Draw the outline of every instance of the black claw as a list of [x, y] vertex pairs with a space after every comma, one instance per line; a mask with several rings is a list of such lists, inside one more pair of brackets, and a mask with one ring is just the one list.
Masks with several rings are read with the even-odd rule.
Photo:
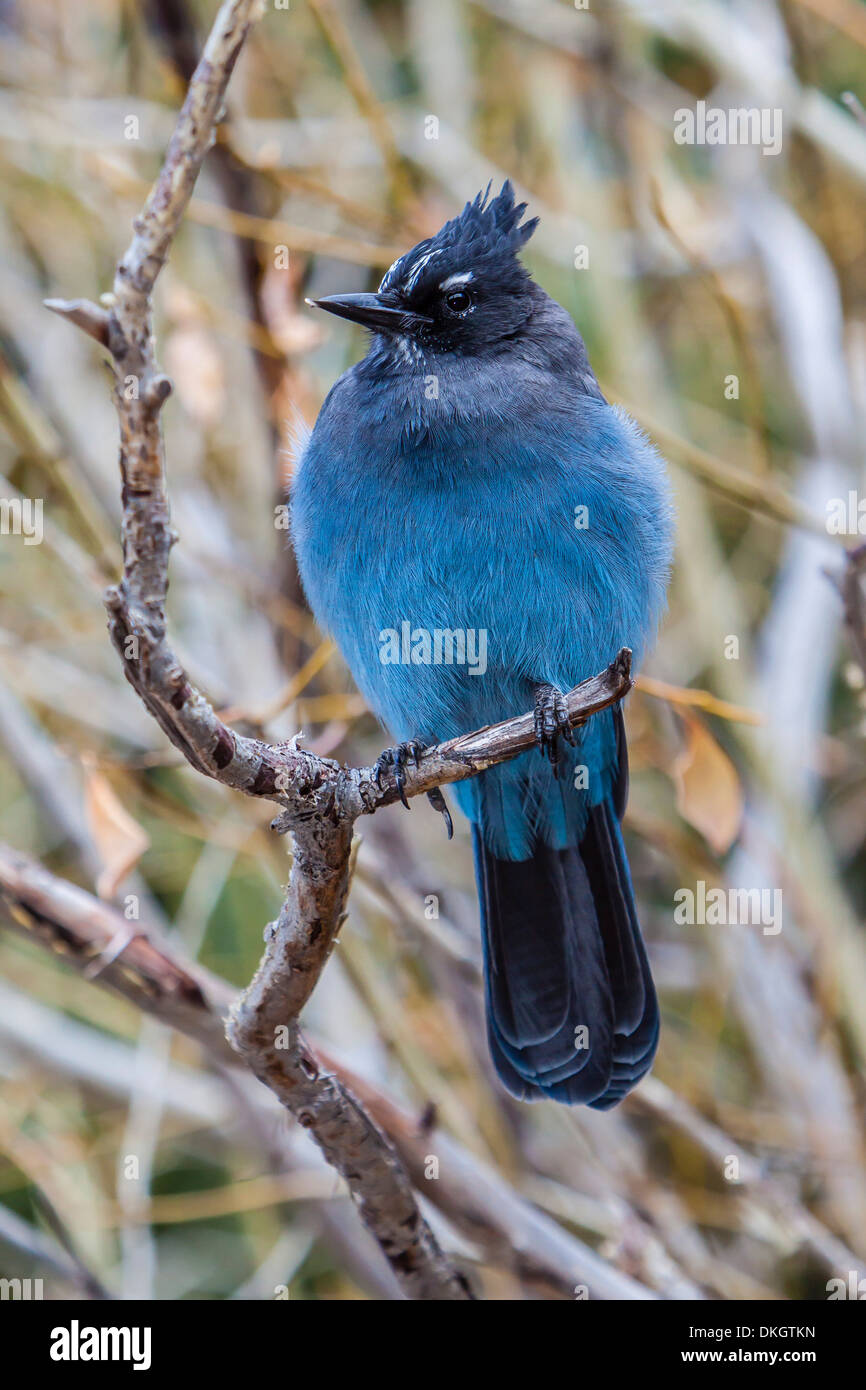
[[405, 757], [402, 759], [398, 758], [395, 762], [394, 774], [395, 772], [395, 780], [398, 790], [401, 802], [407, 810], [410, 809], [408, 801], [405, 795], [405, 781], [404, 777]]
[[453, 837], [453, 824], [449, 809], [445, 798], [440, 788], [436, 787], [427, 792], [428, 800], [435, 810], [442, 814], [445, 819], [447, 831], [447, 837], [450, 841]]
[[395, 782], [401, 801], [408, 811], [410, 806], [405, 794], [405, 769], [410, 756], [418, 767], [425, 749], [425, 745], [414, 738], [394, 747], [385, 749], [380, 755], [373, 767], [373, 779], [377, 787], [381, 788], [382, 772], [393, 768]]

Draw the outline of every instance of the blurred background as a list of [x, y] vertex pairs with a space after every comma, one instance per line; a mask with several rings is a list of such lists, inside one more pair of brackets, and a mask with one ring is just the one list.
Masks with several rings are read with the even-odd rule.
[[[304, 308], [304, 296], [374, 288], [392, 259], [507, 175], [542, 222], [525, 255], [536, 279], [575, 316], [606, 394], [628, 407], [670, 461], [679, 519], [676, 569], [662, 638], [627, 706], [633, 782], [626, 827], [640, 911], [664, 1011], [654, 1074], [613, 1113], [514, 1104], [491, 1077], [478, 984], [479, 945], [469, 839], [461, 822], [451, 844], [426, 801], [363, 822], [348, 923], [303, 1020], [311, 1037], [451, 1143], [479, 1182], [501, 1182], [562, 1233], [666, 1299], [826, 1299], [830, 1280], [866, 1276], [866, 853], [864, 634], [856, 564], [866, 384], [866, 111], [866, 6], [855, 0], [436, 0], [269, 0], [229, 87], [228, 111], [156, 296], [158, 354], [176, 389], [163, 415], [176, 546], [169, 609], [173, 640], [196, 682], [238, 727], [276, 741], [303, 729], [308, 747], [348, 762], [372, 761], [386, 740], [304, 606], [284, 525], [293, 432], [364, 349], [362, 332]], [[159, 162], [216, 4], [207, 0], [1, 0], [0, 14], [0, 496], [32, 511], [0, 510], [0, 838], [171, 936], [178, 950], [240, 987], [250, 979], [288, 874], [287, 846], [267, 829], [272, 810], [209, 782], [182, 763], [125, 682], [106, 635], [102, 591], [119, 574], [117, 428], [101, 348], [43, 309], [42, 298], [103, 294]], [[185, 1040], [59, 964], [35, 942], [0, 932], [0, 1277], [45, 1276], [45, 1297], [236, 1298], [393, 1298], [389, 1275], [335, 1176], [287, 1119], [250, 1120], [250, 1098]], [[439, 1211], [431, 1181], [423, 1209], [488, 1299], [572, 1298], [568, 1261], [541, 1269], [521, 1240], [459, 1230]], [[701, 886], [764, 889], [776, 915], [690, 925], [676, 908]], [[685, 110], [762, 111], [773, 141], [680, 143]]]

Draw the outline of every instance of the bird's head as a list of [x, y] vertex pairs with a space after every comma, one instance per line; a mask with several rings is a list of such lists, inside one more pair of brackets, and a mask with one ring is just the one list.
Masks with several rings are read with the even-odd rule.
[[518, 334], [532, 313], [534, 285], [517, 255], [537, 226], [538, 218], [521, 223], [527, 204], [515, 204], [513, 186], [507, 180], [496, 198], [482, 192], [433, 237], [423, 240], [391, 265], [375, 294], [332, 295], [309, 303], [362, 325], [394, 341], [407, 340], [423, 351], [479, 354]]

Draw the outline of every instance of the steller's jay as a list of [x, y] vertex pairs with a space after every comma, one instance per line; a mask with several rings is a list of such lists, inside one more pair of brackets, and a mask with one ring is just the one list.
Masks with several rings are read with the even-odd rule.
[[367, 355], [333, 385], [299, 460], [292, 496], [292, 530], [305, 591], [320, 625], [334, 635], [362, 693], [400, 745], [381, 756], [400, 782], [406, 762], [421, 747], [534, 709], [538, 748], [456, 785], [456, 796], [472, 827], [483, 936], [489, 1045], [497, 1073], [513, 1096], [610, 1107], [650, 1068], [659, 1036], [658, 1006], [639, 927], [620, 825], [627, 794], [627, 758], [621, 707], [601, 712], [572, 734], [560, 694], [604, 667], [626, 646], [638, 662], [663, 610], [671, 552], [672, 514], [663, 462], [627, 414], [604, 399], [569, 315], [534, 282], [517, 255], [535, 228], [507, 181], [496, 198], [481, 193], [435, 236], [419, 243], [388, 270], [377, 292], [325, 297], [317, 307], [366, 326], [373, 334]]

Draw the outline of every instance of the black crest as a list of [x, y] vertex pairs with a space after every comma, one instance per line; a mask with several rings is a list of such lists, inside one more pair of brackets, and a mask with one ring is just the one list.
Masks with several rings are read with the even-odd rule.
[[510, 180], [506, 180], [499, 194], [490, 199], [490, 185], [467, 204], [459, 215], [446, 223], [434, 237], [424, 239], [392, 265], [381, 282], [378, 292], [399, 291], [412, 294], [434, 276], [439, 280], [450, 273], [466, 270], [478, 273], [491, 264], [512, 262], [538, 225], [538, 217], [520, 224], [528, 204], [515, 202], [514, 190]]

